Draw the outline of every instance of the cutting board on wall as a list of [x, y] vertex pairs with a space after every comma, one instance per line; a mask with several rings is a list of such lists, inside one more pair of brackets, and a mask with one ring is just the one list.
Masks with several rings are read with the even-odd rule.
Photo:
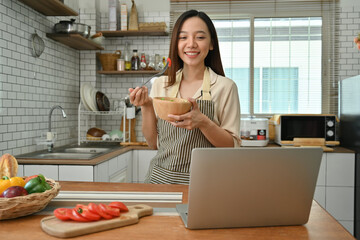
[[45, 217], [41, 221], [41, 227], [43, 231], [50, 235], [57, 237], [64, 238], [74, 237], [88, 234], [107, 230], [126, 226], [134, 224], [139, 222], [139, 218], [153, 214], [153, 208], [147, 205], [141, 204], [137, 204], [139, 205], [128, 206], [129, 211], [121, 214], [120, 216], [109, 220], [103, 220], [91, 222], [86, 222], [64, 221], [58, 219], [54, 216]]
[[[130, 128], [131, 128], [129, 132], [129, 119], [126, 119], [125, 127], [126, 131], [126, 132], [130, 133], [130, 138], [131, 142], [136, 142], [136, 135], [135, 130], [136, 122], [136, 118], [132, 118], [134, 119], [131, 119], [131, 124]], [[120, 130], [124, 133], [125, 131], [123, 129], [123, 119], [124, 121], [123, 117], [121, 121]]]

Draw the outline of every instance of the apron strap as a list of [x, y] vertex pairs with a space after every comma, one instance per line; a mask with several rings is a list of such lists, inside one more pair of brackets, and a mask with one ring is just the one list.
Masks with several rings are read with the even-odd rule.
[[[211, 97], [210, 85], [211, 87], [210, 78], [210, 73], [208, 67], [206, 67], [204, 72], [203, 83], [202, 82], [201, 99], [204, 100], [209, 100], [213, 99]], [[179, 91], [180, 85], [182, 78], [182, 70], [176, 74], [176, 81], [173, 86], [169, 94], [169, 97], [176, 97]]]

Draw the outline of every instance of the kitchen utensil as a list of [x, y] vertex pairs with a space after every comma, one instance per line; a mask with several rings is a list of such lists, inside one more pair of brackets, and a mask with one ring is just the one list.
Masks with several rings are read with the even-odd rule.
[[154, 96], [153, 101], [154, 108], [157, 114], [161, 119], [169, 121], [173, 119], [168, 118], [168, 114], [180, 115], [190, 111], [192, 106], [192, 105], [188, 100], [179, 98], [161, 97], [155, 97]]
[[91, 40], [96, 43], [100, 45], [102, 45], [105, 38], [101, 32], [99, 32], [95, 34], [90, 37], [90, 41]]
[[[121, 118], [120, 130], [124, 133], [122, 134], [126, 134], [126, 141], [128, 141], [130, 137], [130, 140], [132, 142], [137, 142], [136, 131], [135, 133], [136, 122], [136, 118], [130, 119], [126, 119], [125, 124], [125, 132], [123, 127], [124, 125], [124, 118]], [[129, 121], [131, 121], [130, 124], [130, 132], [129, 129]], [[130, 136], [129, 135], [130, 133]]]
[[32, 44], [33, 56], [38, 57], [42, 54], [45, 48], [45, 44], [42, 38], [37, 34], [36, 29], [34, 34], [32, 34]]
[[75, 19], [71, 19], [70, 21], [66, 20], [61, 21], [58, 23], [54, 25], [54, 32], [57, 33], [66, 33], [64, 34], [73, 33], [77, 33], [81, 35], [86, 38], [88, 38], [90, 34], [91, 28], [91, 27], [85, 24], [77, 23], [75, 23]]
[[[168, 67], [171, 67], [171, 59], [169, 58], [167, 58], [167, 62], [164, 68], [160, 72], [156, 74], [151, 77], [140, 86], [141, 87], [142, 87], [147, 84], [150, 80], [154, 78], [162, 75], [163, 74], [164, 74]], [[125, 96], [125, 103], [127, 107], [131, 107], [133, 105], [130, 102], [128, 95], [126, 98]]]
[[102, 140], [102, 136], [107, 133], [104, 130], [99, 128], [94, 127], [89, 129], [88, 128], [87, 135], [87, 139], [90, 140]]
[[119, 130], [112, 130], [109, 134], [110, 138], [113, 140], [121, 140], [123, 137], [123, 132]]
[[96, 103], [96, 95], [95, 97], [97, 90], [89, 83], [85, 83], [83, 84], [84, 90], [84, 98], [87, 105], [91, 111], [98, 111]]
[[83, 84], [82, 84], [80, 89], [80, 93], [81, 101], [86, 109], [86, 110], [91, 111], [91, 110], [87, 103], [86, 104], [85, 94], [85, 90], [87, 83]]
[[147, 84], [150, 80], [154, 78], [162, 75], [163, 74], [164, 74], [168, 67], [171, 67], [171, 59], [169, 58], [167, 58], [167, 62], [165, 66], [162, 70], [162, 71], [156, 74], [151, 77], [140, 86], [141, 87]]
[[109, 100], [105, 94], [99, 91], [97, 91], [96, 94], [96, 103], [99, 110], [100, 111], [109, 111], [110, 109], [110, 104]]
[[43, 231], [50, 235], [63, 238], [74, 237], [88, 234], [125, 226], [137, 223], [141, 217], [148, 216], [153, 214], [153, 208], [147, 205], [141, 204], [137, 204], [139, 205], [128, 206], [129, 211], [121, 214], [120, 216], [109, 220], [103, 220], [92, 222], [82, 222], [66, 221], [62, 221], [53, 216], [46, 217], [41, 220], [41, 227]]

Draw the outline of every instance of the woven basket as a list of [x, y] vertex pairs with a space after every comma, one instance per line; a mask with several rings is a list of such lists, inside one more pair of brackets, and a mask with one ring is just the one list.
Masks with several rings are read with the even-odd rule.
[[118, 50], [114, 53], [98, 54], [99, 59], [101, 63], [103, 71], [115, 71], [117, 68], [117, 59], [119, 59], [121, 55], [121, 51], [119, 50]]
[[46, 179], [52, 188], [42, 193], [34, 193], [24, 196], [20, 196], [12, 198], [0, 198], [0, 220], [11, 219], [20, 217], [32, 214], [40, 211], [44, 209], [53, 198], [57, 196], [60, 190], [60, 184], [51, 179]]

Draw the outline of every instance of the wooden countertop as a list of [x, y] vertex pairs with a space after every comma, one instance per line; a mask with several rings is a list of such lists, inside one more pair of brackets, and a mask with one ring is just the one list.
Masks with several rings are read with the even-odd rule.
[[[133, 225], [78, 237], [75, 239], [129, 239], [133, 240], [140, 239], [219, 239], [219, 240], [228, 239], [265, 240], [263, 239], [292, 240], [308, 239], [315, 240], [323, 239], [326, 240], [345, 240], [356, 239], [348, 232], [329, 214], [314, 201], [312, 206], [310, 218], [307, 224], [300, 226], [270, 227], [242, 228], [201, 230], [189, 230], [185, 228], [180, 216], [149, 216], [140, 219], [139, 223]], [[183, 203], [187, 203], [187, 193], [188, 187], [183, 185], [170, 185], [136, 184], [103, 183], [81, 182], [60, 182], [61, 186], [61, 190], [77, 191], [125, 191], [160, 192], [183, 192]], [[34, 215], [16, 219], [0, 221], [0, 236], [4, 236], [8, 239], [25, 239], [29, 240], [50, 239], [59, 239], [50, 236], [43, 232], [40, 227], [40, 221], [45, 215]]]

